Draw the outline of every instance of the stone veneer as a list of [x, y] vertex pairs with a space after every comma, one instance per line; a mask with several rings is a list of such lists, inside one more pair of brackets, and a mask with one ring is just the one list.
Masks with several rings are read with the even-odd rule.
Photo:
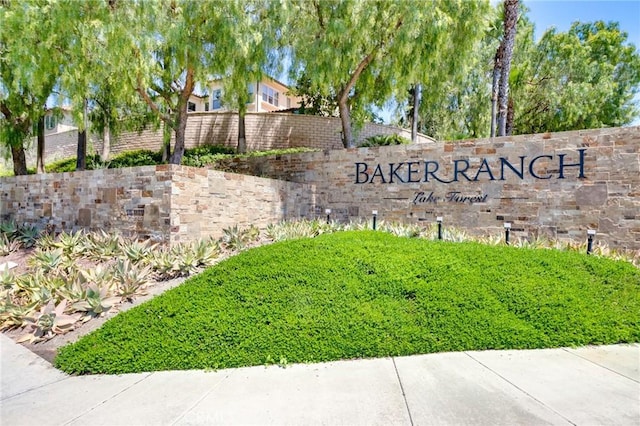
[[313, 211], [313, 188], [309, 185], [174, 165], [163, 165], [119, 169], [0, 178], [0, 219], [51, 227], [60, 230], [119, 230], [125, 234], [172, 243], [192, 240], [207, 236], [220, 237], [224, 228], [234, 226], [247, 227], [252, 224], [261, 227], [283, 220], [308, 215]]
[[[316, 215], [322, 217], [325, 208], [331, 208], [333, 218], [343, 220], [371, 216], [372, 209], [379, 210], [379, 219], [422, 224], [433, 223], [438, 215], [443, 217], [445, 226], [461, 227], [477, 234], [501, 234], [504, 222], [510, 222], [516, 235], [539, 236], [562, 239], [586, 240], [586, 229], [597, 229], [596, 239], [606, 241], [613, 247], [640, 250], [640, 127], [629, 127], [460, 141], [448, 143], [342, 150], [279, 156], [270, 158], [253, 158], [220, 162], [219, 167], [237, 172], [311, 184], [316, 187]], [[382, 183], [380, 176], [376, 176], [373, 183], [356, 184], [356, 180], [365, 181], [365, 174], [356, 175], [358, 162], [369, 164], [369, 177], [373, 176], [375, 165], [380, 164], [388, 182], [390, 163], [415, 162], [411, 179], [419, 182], [401, 183], [400, 178], [407, 180], [408, 165], [402, 166], [393, 183]], [[479, 168], [478, 181], [468, 181], [462, 174], [458, 174], [458, 182], [447, 183], [438, 182], [431, 173], [424, 183], [425, 168], [434, 170], [435, 164], [425, 165], [424, 161], [439, 162], [437, 175], [442, 180], [452, 180], [456, 160], [460, 161], [458, 168], [463, 170], [466, 160], [469, 164], [468, 176], [473, 180]], [[578, 167], [564, 167], [564, 179], [559, 179], [559, 163], [561, 154], [565, 164], [576, 163], [580, 157], [580, 149], [584, 149], [584, 177], [580, 178]], [[503, 157], [518, 167], [520, 156], [526, 156], [522, 180], [507, 166], [502, 165], [499, 158]], [[527, 164], [536, 157], [545, 155], [534, 162], [533, 173], [542, 177], [552, 174], [552, 179], [536, 179], [531, 174]], [[452, 192], [457, 192], [458, 201], [447, 201]], [[505, 167], [504, 180], [500, 180], [501, 167]], [[487, 167], [494, 176], [491, 181]]]

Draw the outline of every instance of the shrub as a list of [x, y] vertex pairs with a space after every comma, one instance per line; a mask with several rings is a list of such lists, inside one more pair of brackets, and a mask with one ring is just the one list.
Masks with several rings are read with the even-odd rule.
[[410, 144], [412, 142], [410, 140], [396, 134], [389, 135], [378, 135], [370, 137], [366, 139], [358, 146], [363, 147], [368, 147], [385, 146]]

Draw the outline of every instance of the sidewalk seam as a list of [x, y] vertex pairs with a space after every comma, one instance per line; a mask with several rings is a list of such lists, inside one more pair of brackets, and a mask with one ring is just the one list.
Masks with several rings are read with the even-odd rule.
[[414, 424], [406, 395], [402, 382], [395, 360], [395, 357], [391, 357], [398, 380], [407, 411], [409, 418], [411, 426], [414, 426]]
[[576, 424], [568, 418], [532, 395], [491, 368], [472, 356], [471, 354], [466, 351], [463, 352], [473, 360], [515, 388], [544, 407], [557, 415], [565, 420], [572, 425], [576, 426]]
[[197, 400], [173, 421], [172, 420], [171, 425], [175, 425], [189, 413], [217, 388], [233, 374], [233, 372], [231, 372], [225, 376], [215, 384]]
[[9, 396], [5, 398], [0, 398], [0, 401], [7, 401], [15, 397], [17, 397], [36, 390], [39, 389], [67, 380], [72, 378], [72, 376], [68, 376], [45, 384], [39, 385], [36, 386], [25, 390], [16, 394]]
[[144, 377], [129, 386], [114, 394], [110, 396], [106, 399], [94, 405], [80, 414], [71, 419], [64, 424], [69, 425], [83, 416], [89, 413], [97, 408], [102, 405], [121, 394], [150, 377], [154, 373], [149, 373]]
[[597, 366], [605, 369], [625, 378], [637, 383], [640, 383], [640, 381], [619, 372], [608, 367], [598, 363], [569, 350], [568, 348], [562, 348], [562, 350], [569, 354], [576, 356]]

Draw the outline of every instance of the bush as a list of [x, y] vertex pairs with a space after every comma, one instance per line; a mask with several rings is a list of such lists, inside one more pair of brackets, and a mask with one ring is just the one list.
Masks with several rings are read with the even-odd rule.
[[410, 140], [396, 134], [389, 135], [378, 135], [367, 138], [364, 142], [359, 145], [361, 147], [368, 147], [385, 146], [410, 144], [412, 142]]
[[205, 145], [185, 150], [185, 152], [181, 163], [186, 166], [197, 167], [202, 167], [214, 163], [219, 160], [233, 155], [236, 152], [231, 148], [220, 145]]
[[250, 250], [225, 261], [161, 295], [108, 321], [102, 328], [61, 349], [54, 364], [68, 373], [118, 373], [182, 369], [223, 368], [265, 364], [284, 359], [291, 363], [370, 357], [381, 357], [450, 351], [555, 347], [640, 341], [640, 271], [629, 264], [577, 253], [396, 237], [383, 232], [349, 231], [277, 243]]

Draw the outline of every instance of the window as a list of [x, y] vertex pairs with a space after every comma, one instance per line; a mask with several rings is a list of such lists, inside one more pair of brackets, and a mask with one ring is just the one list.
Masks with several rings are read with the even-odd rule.
[[217, 89], [212, 92], [212, 108], [213, 110], [220, 109], [222, 105], [221, 104], [221, 89]]
[[196, 110], [196, 104], [192, 102], [188, 102], [188, 112], [195, 112]]
[[277, 91], [270, 87], [265, 85], [263, 85], [262, 94], [262, 99], [265, 103], [266, 102], [275, 106], [278, 106], [278, 102], [279, 94]]
[[209, 111], [209, 103], [207, 99], [207, 103], [206, 101], [204, 105], [204, 110], [205, 112]]
[[255, 102], [255, 101], [254, 93], [255, 83], [251, 83], [249, 84], [248, 85], [248, 104]]
[[53, 130], [56, 126], [56, 119], [55, 117], [51, 115], [47, 115], [46, 117], [45, 115], [45, 129], [48, 130]]

